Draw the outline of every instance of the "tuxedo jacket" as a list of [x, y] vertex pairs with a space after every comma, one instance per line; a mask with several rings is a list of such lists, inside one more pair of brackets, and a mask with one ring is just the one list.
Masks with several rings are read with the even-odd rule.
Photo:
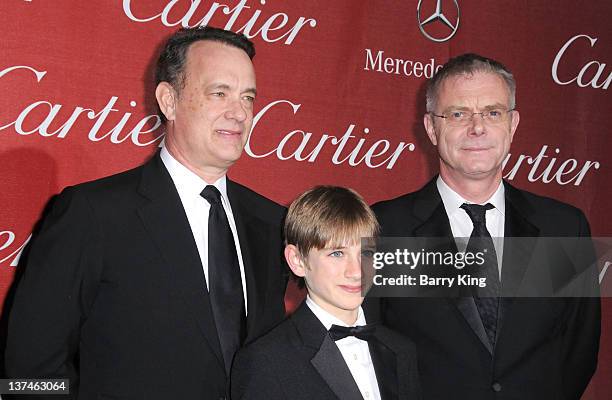
[[[59, 195], [32, 246], [10, 317], [5, 368], [11, 377], [66, 377], [71, 379], [71, 396], [80, 399], [218, 399], [226, 397], [229, 386], [212, 312], [201, 260], [183, 207], [171, 178], [158, 154], [143, 166], [111, 177], [67, 188]], [[227, 192], [234, 216], [244, 263], [248, 302], [247, 341], [260, 336], [284, 318], [284, 296], [286, 277], [281, 262], [281, 223], [285, 208], [228, 179]]]
[[[361, 400], [362, 396], [340, 351], [323, 325], [312, 312], [304, 301], [293, 315], [260, 339], [238, 352], [232, 372], [232, 400], [250, 399], [273, 400], [337, 400]], [[420, 393], [414, 344], [406, 338], [382, 326], [377, 326], [374, 336], [368, 343], [379, 387], [382, 400], [420, 399]]]
[[[596, 368], [600, 331], [600, 303], [598, 298], [531, 298], [506, 297], [500, 299], [500, 305], [496, 344], [494, 349], [488, 340], [473, 298], [469, 296], [440, 298], [387, 298], [382, 300], [381, 313], [385, 324], [412, 339], [417, 346], [420, 376], [424, 399], [534, 399], [579, 399]], [[588, 224], [582, 212], [572, 206], [519, 190], [505, 183], [505, 237], [528, 237], [536, 239], [519, 242], [504, 241], [502, 271], [502, 288], [519, 288], [527, 271], [548, 268], [554, 273], [566, 269], [568, 263], [559, 260], [558, 254], [549, 254], [555, 261], [546, 266], [534, 265], [530, 260], [529, 249], [516, 248], [536, 241], [541, 237], [578, 237], [590, 235]], [[382, 236], [433, 237], [448, 237], [453, 244], [451, 227], [434, 179], [419, 191], [391, 200], [375, 204], [373, 208], [382, 226]]]

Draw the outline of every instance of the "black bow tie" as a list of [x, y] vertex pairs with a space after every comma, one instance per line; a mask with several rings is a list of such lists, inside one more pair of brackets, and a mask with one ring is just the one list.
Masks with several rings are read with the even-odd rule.
[[374, 324], [369, 324], [371, 325], [366, 325], [350, 327], [339, 326], [337, 325], [332, 325], [329, 331], [330, 337], [335, 341], [340, 340], [349, 336], [353, 336], [359, 339], [367, 341], [372, 338], [376, 328]]

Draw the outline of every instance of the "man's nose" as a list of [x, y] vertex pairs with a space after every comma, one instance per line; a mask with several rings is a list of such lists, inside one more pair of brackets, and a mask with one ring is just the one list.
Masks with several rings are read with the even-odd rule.
[[246, 119], [248, 114], [243, 103], [242, 104], [242, 99], [235, 99], [230, 101], [228, 105], [228, 109], [227, 109], [225, 114], [226, 118], [230, 119], [234, 119], [238, 121], [238, 122], [242, 122]]
[[468, 133], [474, 134], [479, 136], [485, 133], [485, 121], [482, 113], [474, 113], [469, 123], [470, 132]]

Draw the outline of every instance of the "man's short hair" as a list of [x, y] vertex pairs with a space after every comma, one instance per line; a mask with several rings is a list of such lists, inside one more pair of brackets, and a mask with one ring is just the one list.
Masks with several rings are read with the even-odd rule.
[[434, 112], [436, 107], [438, 92], [441, 85], [447, 78], [463, 75], [472, 75], [477, 72], [487, 72], [496, 74], [504, 80], [510, 92], [509, 105], [510, 109], [515, 109], [515, 102], [516, 84], [513, 75], [509, 69], [499, 62], [473, 53], [468, 53], [450, 59], [443, 67], [434, 74], [428, 85], [426, 95], [426, 106], [427, 112]]
[[[254, 45], [245, 35], [218, 28], [207, 26], [202, 27], [188, 28], [181, 28], [169, 38], [160, 54], [156, 65], [155, 78], [155, 83], [156, 87], [160, 82], [167, 82], [179, 93], [184, 88], [185, 82], [185, 71], [187, 55], [187, 51], [192, 44], [198, 41], [214, 41], [238, 48], [242, 50], [252, 59], [255, 57], [255, 50]], [[163, 123], [167, 120], [161, 111], [157, 111]]]
[[[360, 195], [352, 189], [335, 186], [317, 186], [301, 194], [289, 207], [284, 226], [285, 244], [295, 245], [304, 260], [312, 249], [318, 250], [328, 247], [341, 247], [349, 244], [360, 243], [362, 237], [375, 237], [379, 232], [379, 225], [373, 212]], [[298, 286], [303, 287], [304, 283], [302, 277], [298, 281]]]

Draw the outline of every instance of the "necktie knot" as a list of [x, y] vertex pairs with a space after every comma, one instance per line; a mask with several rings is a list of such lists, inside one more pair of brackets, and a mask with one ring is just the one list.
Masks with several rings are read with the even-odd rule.
[[461, 208], [465, 210], [475, 226], [480, 225], [486, 225], [486, 219], [485, 215], [487, 210], [495, 208], [492, 204], [488, 203], [484, 205], [472, 204], [465, 203], [461, 205]]
[[329, 331], [330, 337], [335, 341], [343, 339], [349, 336], [353, 336], [359, 339], [367, 341], [373, 337], [376, 327], [373, 323], [368, 325], [363, 325], [359, 326], [347, 327], [336, 325], [332, 325]]
[[211, 205], [220, 205], [221, 203], [221, 194], [217, 188], [213, 185], [207, 185], [202, 191], [200, 194], [203, 198], [207, 200]]

